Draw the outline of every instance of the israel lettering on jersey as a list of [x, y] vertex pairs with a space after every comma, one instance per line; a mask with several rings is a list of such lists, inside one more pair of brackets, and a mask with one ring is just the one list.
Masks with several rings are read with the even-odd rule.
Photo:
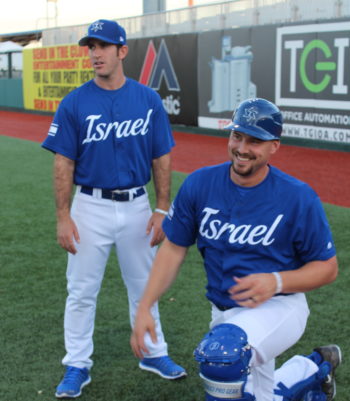
[[277, 217], [270, 227], [263, 225], [258, 225], [254, 226], [250, 224], [237, 225], [219, 220], [220, 219], [213, 219], [212, 216], [218, 214], [219, 210], [206, 207], [202, 212], [204, 215], [200, 223], [199, 234], [208, 239], [219, 240], [228, 230], [229, 234], [227, 241], [232, 244], [237, 242], [241, 244], [247, 243], [251, 245], [256, 245], [260, 243], [264, 246], [271, 245], [275, 240], [272, 236], [277, 226], [283, 217], [283, 214], [278, 215]]
[[107, 189], [126, 189], [145, 185], [150, 181], [152, 160], [170, 152], [174, 142], [168, 117], [159, 95], [153, 90], [127, 77], [125, 84], [119, 90], [106, 90], [99, 87], [91, 80], [71, 92], [62, 100], [56, 113], [47, 137], [43, 143], [43, 147], [67, 157], [75, 161], [74, 184]]
[[326, 260], [335, 255], [335, 249], [330, 229], [319, 197], [308, 185], [271, 166], [269, 173], [263, 182], [254, 187], [240, 188], [230, 180], [230, 169], [231, 163], [227, 162], [219, 165], [200, 169], [188, 176], [181, 187], [170, 209], [168, 217], [164, 220], [163, 227], [168, 239], [178, 245], [186, 247], [196, 243], [203, 258], [208, 281], [207, 290], [207, 297], [216, 304], [224, 306], [234, 306], [235, 302], [229, 298], [227, 291], [234, 283], [233, 276], [241, 277], [249, 274], [297, 269], [307, 262], [314, 260]]
[[145, 119], [141, 118], [134, 120], [115, 121], [111, 122], [106, 122], [101, 119], [102, 115], [90, 115], [85, 118], [88, 123], [87, 132], [87, 136], [83, 139], [82, 144], [88, 143], [94, 141], [105, 141], [112, 132], [117, 138], [140, 135], [146, 135], [148, 131], [148, 127], [151, 115], [153, 111], [152, 109], [149, 109]]

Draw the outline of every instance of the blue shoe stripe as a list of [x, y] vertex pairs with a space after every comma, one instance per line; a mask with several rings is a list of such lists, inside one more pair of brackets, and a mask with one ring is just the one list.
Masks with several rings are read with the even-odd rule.
[[173, 380], [171, 379], [176, 379], [187, 376], [185, 369], [173, 362], [170, 357], [166, 356], [161, 357], [153, 358], [145, 358], [139, 363], [139, 367], [144, 370], [152, 372], [157, 374], [163, 378]]
[[58, 398], [75, 398], [81, 396], [82, 388], [91, 382], [91, 377], [90, 377], [88, 369], [85, 368], [83, 369], [76, 368], [71, 366], [67, 366], [66, 371], [64, 377], [58, 386], [56, 390], [55, 396]]

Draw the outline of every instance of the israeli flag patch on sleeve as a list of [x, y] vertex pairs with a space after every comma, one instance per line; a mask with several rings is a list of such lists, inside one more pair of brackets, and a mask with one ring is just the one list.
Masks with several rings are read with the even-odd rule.
[[58, 124], [52, 123], [49, 129], [48, 135], [51, 136], [55, 136], [58, 130]]

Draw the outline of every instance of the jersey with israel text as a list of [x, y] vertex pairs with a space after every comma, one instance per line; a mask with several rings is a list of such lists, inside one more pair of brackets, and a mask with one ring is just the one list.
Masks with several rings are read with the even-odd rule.
[[319, 197], [308, 185], [271, 166], [268, 174], [264, 181], [256, 186], [248, 188], [239, 187], [230, 180], [230, 161], [222, 164], [198, 170], [188, 176], [181, 187], [170, 209], [168, 217], [163, 221], [163, 228], [168, 239], [177, 245], [187, 247], [197, 242], [197, 246], [203, 258], [207, 277], [207, 298], [215, 304], [228, 307], [236, 306], [235, 302], [229, 298], [228, 289], [235, 284], [233, 278], [253, 274], [297, 269], [306, 263], [315, 260], [326, 260], [335, 255], [335, 249], [329, 225]]
[[72, 91], [62, 100], [56, 113], [47, 137], [43, 143], [43, 147], [67, 157], [75, 161], [74, 184], [107, 189], [126, 189], [144, 185], [150, 180], [152, 160], [170, 152], [174, 142], [168, 117], [157, 92], [127, 77], [125, 84], [119, 90], [105, 90], [96, 85], [93, 80], [89, 81]]

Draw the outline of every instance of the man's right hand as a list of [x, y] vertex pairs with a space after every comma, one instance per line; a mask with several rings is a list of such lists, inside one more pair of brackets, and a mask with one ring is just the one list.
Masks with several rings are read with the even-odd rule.
[[62, 218], [58, 219], [57, 224], [57, 241], [62, 248], [73, 254], [77, 252], [73, 239], [79, 244], [80, 240], [78, 230], [73, 220], [70, 216]]
[[140, 359], [143, 359], [144, 355], [149, 353], [144, 341], [145, 335], [149, 334], [151, 338], [153, 343], [157, 343], [157, 338], [155, 328], [155, 322], [149, 310], [145, 308], [139, 308], [136, 317], [132, 335], [131, 334], [130, 344], [133, 351], [134, 355]]

